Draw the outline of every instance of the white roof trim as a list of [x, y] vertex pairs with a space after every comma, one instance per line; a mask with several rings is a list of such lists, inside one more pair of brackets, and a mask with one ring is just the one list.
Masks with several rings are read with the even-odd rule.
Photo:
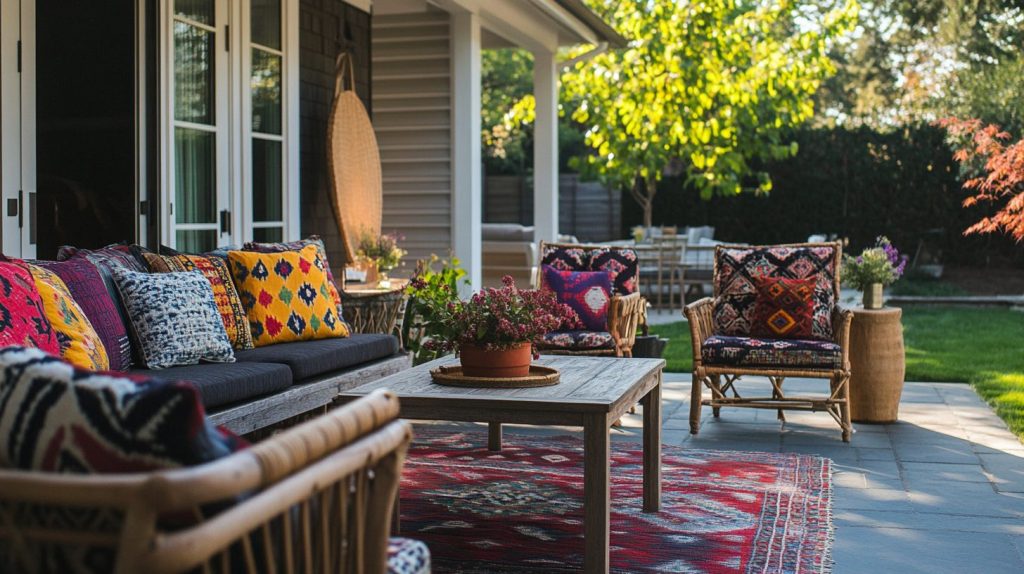
[[342, 1], [365, 12], [370, 13], [372, 12], [372, 8], [373, 0], [344, 0]]

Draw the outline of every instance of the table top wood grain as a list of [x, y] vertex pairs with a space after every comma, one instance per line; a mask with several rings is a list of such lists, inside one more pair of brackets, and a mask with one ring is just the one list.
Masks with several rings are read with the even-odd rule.
[[554, 386], [516, 389], [464, 388], [440, 385], [433, 382], [428, 371], [442, 365], [458, 364], [455, 356], [447, 356], [344, 392], [340, 396], [345, 398], [361, 396], [380, 388], [388, 389], [397, 395], [403, 405], [412, 406], [442, 405], [452, 408], [506, 408], [585, 413], [610, 412], [619, 410], [616, 405], [640, 398], [636, 394], [660, 382], [660, 375], [666, 361], [661, 359], [556, 356], [543, 356], [533, 363], [555, 368], [560, 371], [560, 383]]

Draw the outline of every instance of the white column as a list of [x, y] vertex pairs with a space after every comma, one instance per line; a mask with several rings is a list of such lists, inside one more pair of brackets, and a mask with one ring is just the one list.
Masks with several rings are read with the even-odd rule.
[[481, 248], [482, 197], [481, 142], [481, 33], [478, 15], [462, 11], [452, 15], [452, 28], [453, 116], [452, 126], [453, 148], [452, 176], [453, 180], [452, 211], [452, 245], [455, 256], [460, 259], [473, 290], [481, 286], [482, 253]]
[[536, 116], [534, 128], [534, 238], [536, 242], [545, 241], [552, 242], [557, 241], [559, 230], [559, 185], [558, 132], [558, 78], [554, 52], [536, 50], [534, 54], [534, 94], [536, 102]]

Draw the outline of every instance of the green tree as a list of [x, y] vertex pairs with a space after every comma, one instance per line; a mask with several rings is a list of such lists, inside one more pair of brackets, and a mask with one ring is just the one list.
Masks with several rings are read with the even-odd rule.
[[659, 180], [667, 170], [683, 171], [706, 199], [718, 195], [736, 195], [746, 191], [768, 192], [772, 186], [769, 174], [754, 167], [764, 160], [781, 159], [796, 153], [796, 144], [786, 139], [786, 131], [810, 118], [814, 112], [812, 96], [834, 67], [828, 55], [832, 42], [855, 26], [858, 7], [856, 0], [844, 0], [834, 6], [785, 0], [710, 0], [699, 2], [656, 0], [618, 2], [593, 0], [590, 5], [631, 41], [626, 49], [603, 53], [563, 74], [562, 89], [573, 119], [585, 128], [587, 142], [594, 151], [585, 161], [607, 184], [630, 189], [633, 197], [644, 209], [644, 224], [651, 225], [652, 202]]
[[818, 124], [867, 125], [876, 128], [890, 128], [953, 113], [1013, 125], [1015, 116], [999, 114], [1003, 103], [1020, 110], [1019, 98], [1021, 47], [1024, 42], [1024, 7], [1019, 0], [862, 0], [859, 25], [848, 41], [833, 47], [838, 73], [826, 81], [818, 96], [819, 106], [825, 113], [816, 118]]

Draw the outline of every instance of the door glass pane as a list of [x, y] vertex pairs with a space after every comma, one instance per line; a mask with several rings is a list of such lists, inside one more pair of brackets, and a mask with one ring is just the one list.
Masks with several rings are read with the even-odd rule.
[[283, 220], [282, 199], [282, 143], [278, 141], [273, 141], [254, 138], [252, 141], [253, 221], [279, 221]]
[[252, 0], [251, 7], [251, 42], [277, 50], [281, 50], [281, 0]]
[[259, 49], [253, 48], [252, 55], [251, 88], [252, 92], [252, 132], [268, 134], [281, 134], [281, 86], [282, 80], [281, 57]]
[[208, 25], [213, 25], [215, 17], [215, 10], [216, 0], [176, 0], [174, 3], [174, 12], [176, 16], [187, 18]]
[[174, 22], [175, 69], [175, 119], [180, 120], [211, 125], [215, 123], [214, 110], [214, 79], [215, 75], [214, 56], [214, 34], [204, 29], [181, 22]]
[[178, 230], [176, 234], [176, 250], [181, 252], [197, 254], [211, 251], [217, 247], [217, 230]]
[[279, 227], [269, 227], [267, 228], [255, 228], [253, 231], [253, 237], [255, 242], [279, 242], [283, 241], [283, 230]]
[[216, 223], [216, 166], [215, 133], [180, 127], [175, 129], [175, 218], [178, 223]]

